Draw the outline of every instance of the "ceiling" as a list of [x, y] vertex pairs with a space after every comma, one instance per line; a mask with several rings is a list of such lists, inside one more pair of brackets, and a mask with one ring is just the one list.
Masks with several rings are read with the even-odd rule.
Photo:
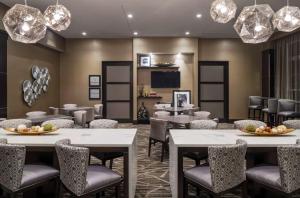
[[[210, 18], [209, 11], [212, 0], [60, 0], [60, 3], [66, 6], [72, 12], [72, 23], [67, 31], [57, 32], [64, 37], [69, 38], [82, 38], [81, 32], [87, 32], [87, 38], [114, 38], [133, 37], [133, 32], [137, 31], [141, 37], [168, 37], [185, 36], [186, 31], [190, 32], [190, 37], [219, 38], [235, 38], [237, 35], [233, 28], [234, 20], [226, 24], [220, 24], [216, 23]], [[44, 11], [49, 4], [54, 4], [56, 0], [27, 0], [29, 5], [36, 7]], [[257, 0], [257, 4], [268, 3], [276, 11], [286, 4], [286, 0]], [[239, 8], [238, 15], [241, 11], [242, 7], [253, 4], [255, 0], [235, 0]], [[24, 0], [0, 0], [3, 3], [12, 7], [15, 3], [24, 3]], [[290, 4], [300, 7], [300, 0], [290, 0]], [[196, 13], [202, 13], [202, 19], [196, 17]], [[127, 16], [128, 12], [132, 14], [134, 18], [130, 19]]]

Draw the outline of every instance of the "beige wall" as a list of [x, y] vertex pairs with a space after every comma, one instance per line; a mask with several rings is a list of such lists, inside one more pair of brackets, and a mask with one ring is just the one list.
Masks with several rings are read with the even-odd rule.
[[[133, 50], [134, 72], [134, 117], [136, 120], [137, 114], [138, 105], [137, 96], [138, 92], [137, 83], [138, 78], [137, 71], [137, 53], [151, 53], [172, 54], [176, 54], [180, 53], [187, 54], [178, 59], [178, 66], [180, 66], [181, 76], [181, 89], [187, 89], [192, 91], [192, 97], [193, 103], [197, 104], [197, 67], [198, 55], [198, 39], [194, 38], [135, 38], [133, 41]], [[172, 89], [154, 89], [152, 90], [163, 96], [162, 101], [170, 102], [172, 97]], [[146, 72], [142, 72], [142, 76], [145, 76], [145, 83], [150, 85], [149, 78], [149, 71], [144, 71]], [[151, 110], [153, 102], [150, 101], [147, 106], [149, 110]], [[143, 80], [140, 78], [140, 82]]]
[[229, 115], [230, 119], [236, 119], [247, 118], [248, 95], [261, 95], [261, 45], [253, 45], [245, 44], [239, 39], [199, 39], [199, 60], [204, 61], [229, 61]]
[[83, 105], [88, 106], [96, 104], [102, 102], [100, 101], [89, 100], [88, 91], [88, 75], [97, 75], [101, 74], [102, 61], [132, 61], [132, 39], [68, 39], [66, 43], [66, 48], [65, 52], [61, 56], [61, 70], [60, 77], [61, 81], [60, 94], [60, 104], [71, 103], [75, 103], [79, 105]]
[[[16, 42], [9, 39], [8, 42], [8, 55], [7, 64], [8, 74], [7, 72], [8, 80], [8, 91], [7, 95], [8, 103], [8, 118], [24, 117], [26, 112], [31, 111], [37, 110], [48, 111], [48, 106], [57, 106], [59, 103], [59, 72], [60, 56], [58, 52], [40, 46], [34, 45], [29, 45]], [[48, 67], [51, 77], [48, 92], [41, 95], [38, 100], [34, 103], [32, 107], [29, 107], [23, 102], [22, 83], [25, 80], [29, 80], [33, 81], [31, 75], [31, 68], [33, 65], [37, 65], [41, 67]]]

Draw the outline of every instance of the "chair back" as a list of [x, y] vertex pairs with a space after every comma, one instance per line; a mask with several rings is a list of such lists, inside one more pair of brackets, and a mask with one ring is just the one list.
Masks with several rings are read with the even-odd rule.
[[23, 171], [25, 160], [26, 150], [25, 146], [8, 144], [6, 139], [1, 139], [0, 142], [0, 184], [12, 191], [15, 191], [19, 189], [21, 185], [22, 175], [23, 175]]
[[49, 107], [49, 109], [52, 115], [59, 115], [59, 108], [53, 107]]
[[97, 129], [106, 128], [118, 128], [118, 121], [107, 119], [97, 119], [99, 120], [95, 120], [91, 122], [90, 121], [90, 126], [88, 127], [93, 128], [99, 128]]
[[86, 114], [86, 122], [90, 122], [94, 120], [95, 117], [94, 108], [89, 108], [87, 109], [86, 110], [87, 113]]
[[74, 128], [74, 122], [73, 120], [63, 119], [54, 119], [56, 120], [51, 120], [43, 122], [42, 125], [43, 126], [47, 124], [51, 124], [57, 127], [58, 128]]
[[234, 128], [237, 129], [245, 129], [248, 125], [252, 125], [257, 128], [261, 127], [262, 126], [267, 126], [264, 122], [256, 120], [238, 120], [240, 121], [235, 121], [234, 124]]
[[196, 119], [205, 120], [210, 119], [211, 113], [206, 111], [196, 111], [195, 113], [194, 111], [194, 116], [198, 118]]
[[25, 125], [26, 127], [30, 127], [32, 126], [32, 122], [30, 120], [24, 119], [10, 119], [2, 121], [0, 123], [0, 128], [17, 128], [19, 124], [20, 125]]
[[268, 113], [277, 113], [278, 103], [278, 99], [268, 99]]
[[94, 106], [95, 114], [101, 117], [103, 116], [103, 104], [95, 104]]
[[245, 169], [246, 169], [245, 164], [245, 158], [247, 147], [247, 143], [242, 140], [237, 140], [236, 145], [220, 145], [212, 146], [208, 147], [208, 156], [212, 182], [213, 191], [216, 193], [222, 192], [232, 188], [240, 184], [246, 180]]
[[86, 119], [87, 111], [75, 111], [74, 114], [74, 119], [76, 124], [83, 126], [85, 126], [86, 122]]
[[170, 116], [170, 112], [164, 111], [157, 111], [155, 112], [154, 113], [154, 117], [157, 118], [163, 118], [169, 116]]
[[66, 108], [70, 109], [78, 107], [77, 106], [77, 104], [64, 104], [63, 107]]
[[[296, 190], [300, 189], [300, 145], [294, 144], [296, 145], [286, 145], [277, 147], [278, 162], [280, 173], [281, 185], [284, 191], [284, 192], [289, 193], [293, 192]], [[298, 143], [299, 139], [297, 142]]]
[[193, 129], [216, 129], [218, 124], [218, 123], [212, 120], [193, 120], [195, 121], [191, 121], [190, 124], [190, 128]]
[[262, 106], [263, 106], [263, 100], [261, 96], [249, 96], [249, 106], [253, 105]]
[[284, 99], [279, 99], [278, 102], [278, 110], [276, 111], [281, 112], [289, 111], [294, 112], [296, 111], [296, 104], [294, 100]]
[[57, 142], [56, 145], [56, 150], [58, 158], [60, 169], [60, 178], [63, 184], [72, 192], [78, 196], [80, 196], [84, 193], [86, 186], [87, 180], [86, 182], [88, 164], [89, 160], [89, 149], [87, 148], [71, 146], [69, 141], [71, 140], [65, 139]]
[[150, 137], [154, 139], [162, 141], [166, 141], [168, 128], [168, 122], [164, 120], [151, 118], [150, 121]]
[[300, 129], [300, 120], [287, 120], [283, 122], [283, 126], [284, 124], [287, 128]]

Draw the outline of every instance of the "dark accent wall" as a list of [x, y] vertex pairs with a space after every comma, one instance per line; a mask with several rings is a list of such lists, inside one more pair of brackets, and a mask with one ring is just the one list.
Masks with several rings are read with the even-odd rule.
[[6, 32], [2, 31], [0, 31], [0, 118], [6, 118], [7, 116], [7, 42], [8, 36]]

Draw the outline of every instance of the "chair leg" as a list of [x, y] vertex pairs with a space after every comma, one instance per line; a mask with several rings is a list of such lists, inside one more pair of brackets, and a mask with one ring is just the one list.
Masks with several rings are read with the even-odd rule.
[[113, 159], [111, 159], [110, 162], [109, 168], [112, 169], [113, 167]]
[[198, 166], [200, 165], [200, 160], [195, 160], [195, 165]]
[[152, 142], [151, 138], [149, 138], [149, 142], [148, 151], [148, 157], [150, 157], [151, 152], [151, 148]]
[[164, 155], [165, 149], [165, 143], [162, 143], [162, 151], [161, 158], [161, 162], [163, 162]]
[[184, 177], [183, 182], [183, 196], [184, 198], [188, 198], [188, 184], [185, 179]]
[[115, 192], [116, 196], [114, 197], [119, 198], [119, 186], [116, 186], [115, 188]]
[[247, 182], [245, 182], [247, 181], [243, 182], [242, 187], [242, 198], [247, 198], [248, 197], [247, 188]]
[[101, 160], [103, 166], [106, 166], [106, 160]]
[[96, 198], [100, 198], [100, 193], [96, 193]]
[[248, 117], [250, 120], [250, 109], [248, 107]]
[[264, 120], [263, 115], [263, 114], [261, 110], [257, 110], [259, 111], [259, 116], [258, 120], [263, 120], [264, 122], [263, 118]]

